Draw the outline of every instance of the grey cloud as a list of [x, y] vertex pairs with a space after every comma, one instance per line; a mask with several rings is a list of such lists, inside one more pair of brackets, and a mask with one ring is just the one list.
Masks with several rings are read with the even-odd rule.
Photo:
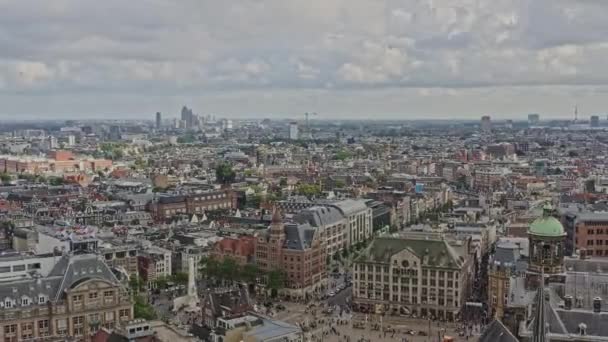
[[277, 0], [187, 0], [95, 1], [91, 0], [17, 1], [0, 0], [0, 92], [9, 103], [21, 103], [14, 96], [27, 94], [66, 97], [87, 93], [124, 94], [119, 103], [125, 103], [124, 96], [163, 95], [167, 98], [206, 92], [215, 96], [231, 92], [299, 91], [316, 89], [325, 92], [384, 91], [419, 88], [447, 89], [561, 86], [602, 86], [608, 84], [608, 71], [603, 67], [608, 51], [608, 3], [600, 0], [313, 0], [304, 2]]

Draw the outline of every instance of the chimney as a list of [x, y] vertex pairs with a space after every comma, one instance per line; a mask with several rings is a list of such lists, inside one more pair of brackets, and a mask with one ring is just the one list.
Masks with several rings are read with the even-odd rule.
[[601, 311], [602, 303], [602, 299], [599, 297], [595, 297], [593, 300], [593, 309], [594, 313], [600, 313]]
[[566, 295], [564, 298], [564, 306], [565, 310], [570, 310], [572, 309], [572, 305], [573, 297], [570, 295]]

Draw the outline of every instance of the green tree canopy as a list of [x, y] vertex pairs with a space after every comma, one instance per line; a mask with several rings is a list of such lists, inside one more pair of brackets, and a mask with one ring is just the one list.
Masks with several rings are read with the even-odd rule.
[[253, 264], [247, 264], [242, 268], [241, 275], [242, 280], [248, 283], [255, 283], [257, 279], [261, 274], [261, 272], [257, 265]]
[[268, 273], [268, 288], [275, 291], [284, 288], [286, 279], [286, 276], [284, 272], [280, 270], [273, 270]]
[[240, 267], [238, 263], [232, 258], [225, 257], [221, 263], [220, 266], [220, 272], [225, 280], [232, 281], [237, 280], [239, 276], [240, 272]]
[[152, 320], [157, 318], [157, 314], [153, 306], [146, 302], [142, 296], [136, 295], [134, 302], [134, 318], [140, 318], [148, 320]]
[[229, 163], [225, 162], [223, 162], [218, 165], [217, 166], [215, 170], [216, 174], [216, 177], [219, 182], [223, 184], [228, 184], [233, 182], [235, 178], [236, 175], [232, 167]]
[[349, 151], [345, 150], [338, 150], [334, 155], [334, 159], [343, 161], [352, 157], [352, 155]]
[[65, 184], [65, 180], [63, 178], [59, 177], [50, 177], [48, 180], [50, 185], [57, 186]]
[[317, 195], [321, 194], [321, 187], [315, 184], [299, 184], [297, 188], [297, 193], [299, 194], [310, 198]]
[[12, 180], [12, 176], [6, 173], [1, 173], [0, 176], [0, 181], [4, 184], [8, 184]]
[[188, 273], [184, 272], [179, 272], [173, 275], [172, 276], [172, 281], [178, 284], [182, 284], [183, 285], [187, 284], [188, 280]]

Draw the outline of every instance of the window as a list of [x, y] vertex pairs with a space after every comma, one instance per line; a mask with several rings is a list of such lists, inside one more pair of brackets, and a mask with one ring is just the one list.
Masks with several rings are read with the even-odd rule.
[[105, 315], [105, 320], [106, 322], [113, 321], [114, 321], [114, 312], [106, 312]]
[[21, 303], [22, 306], [28, 306], [30, 303], [29, 298], [25, 297], [26, 298], [22, 298]]
[[67, 319], [58, 319], [56, 320], [57, 334], [60, 335], [67, 335]]
[[13, 304], [11, 300], [10, 299], [6, 299], [4, 304], [5, 308], [12, 308]]
[[72, 319], [73, 329], [73, 333], [75, 336], [79, 336], [84, 334], [84, 316], [79, 316], [77, 317], [73, 317]]
[[75, 295], [74, 294], [73, 299], [74, 304], [82, 304], [83, 296], [81, 295]]
[[96, 300], [98, 297], [98, 293], [96, 292], [91, 292], [90, 294], [89, 292], [88, 298], [89, 296], [89, 300]]
[[39, 304], [45, 304], [46, 302], [46, 298], [43, 296], [39, 296], [38, 301]]
[[587, 246], [593, 246], [594, 245], [594, 241], [592, 240], [588, 240], [587, 242]]
[[22, 339], [31, 339], [33, 336], [33, 323], [31, 322], [27, 322], [25, 323], [21, 323], [21, 335]]
[[38, 322], [38, 327], [39, 335], [42, 336], [47, 336], [50, 334], [49, 327], [49, 320], [41, 320], [39, 321]]
[[15, 324], [10, 324], [12, 325], [8, 325], [4, 326], [4, 341], [9, 342], [17, 342], [17, 325]]
[[112, 291], [104, 291], [104, 302], [109, 303], [113, 301], [114, 292]]
[[119, 312], [119, 319], [122, 320], [129, 320], [130, 318], [130, 310], [128, 309], [121, 309]]
[[16, 271], [25, 271], [26, 266], [24, 265], [14, 265], [13, 268], [14, 273]]

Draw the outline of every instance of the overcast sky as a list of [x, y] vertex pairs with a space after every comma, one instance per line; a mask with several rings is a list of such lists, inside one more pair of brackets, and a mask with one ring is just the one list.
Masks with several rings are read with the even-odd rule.
[[176, 116], [183, 104], [193, 108], [195, 113], [237, 117], [272, 117], [299, 118], [304, 111], [315, 111], [325, 118], [477, 118], [488, 113], [494, 118], [525, 118], [527, 113], [539, 113], [544, 117], [571, 117], [574, 105], [578, 102], [580, 117], [608, 112], [608, 0], [132, 0], [0, 0], [0, 118], [106, 117], [151, 117], [159, 110], [167, 117]]

